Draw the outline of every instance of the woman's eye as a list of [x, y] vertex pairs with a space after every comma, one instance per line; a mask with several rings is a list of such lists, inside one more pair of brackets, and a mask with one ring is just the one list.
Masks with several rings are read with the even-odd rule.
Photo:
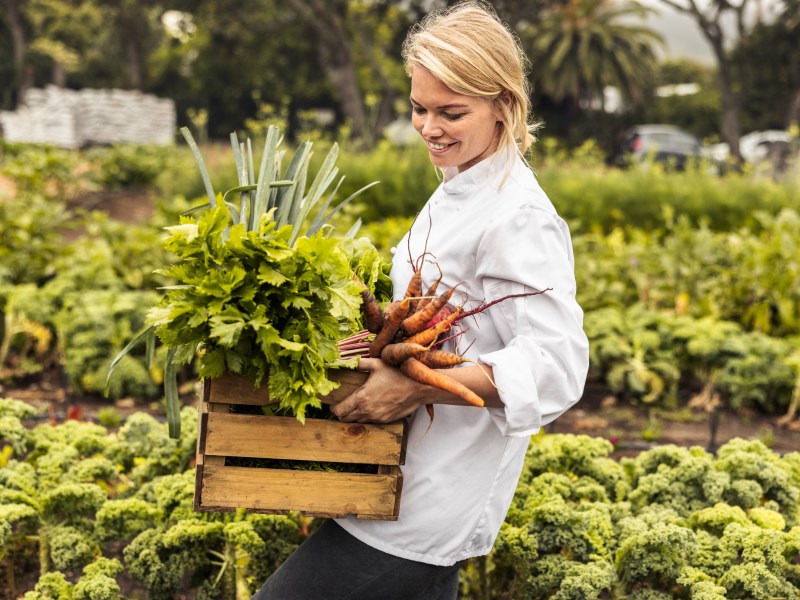
[[414, 114], [421, 115], [425, 113], [426, 112], [424, 108], [417, 106], [412, 106], [412, 111]]
[[463, 117], [465, 113], [444, 113], [445, 118], [450, 121], [456, 121]]

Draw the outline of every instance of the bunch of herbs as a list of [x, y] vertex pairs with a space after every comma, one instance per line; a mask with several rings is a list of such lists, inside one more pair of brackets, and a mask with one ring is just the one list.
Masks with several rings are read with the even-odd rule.
[[148, 312], [147, 327], [122, 350], [109, 368], [109, 378], [120, 359], [139, 343], [146, 342], [148, 362], [152, 360], [156, 338], [166, 347], [165, 392], [170, 436], [180, 437], [179, 401], [176, 376], [178, 367], [196, 362], [201, 378], [217, 378], [227, 372], [245, 375], [258, 387], [266, 378], [270, 396], [303, 422], [307, 405], [319, 407], [318, 397], [332, 391], [338, 384], [326, 378], [330, 366], [355, 366], [339, 356], [338, 341], [360, 328], [361, 291], [366, 284], [374, 294], [391, 288], [381, 254], [364, 238], [352, 241], [359, 223], [342, 236], [334, 237], [329, 219], [372, 184], [362, 188], [334, 206], [333, 201], [344, 177], [337, 178], [338, 146], [332, 146], [314, 175], [309, 172], [311, 141], [301, 145], [283, 169], [286, 152], [279, 149], [281, 138], [277, 127], [269, 127], [259, 169], [256, 173], [251, 145], [231, 135], [239, 185], [217, 195], [199, 149], [186, 128], [181, 130], [199, 166], [209, 202], [182, 216], [178, 225], [169, 227], [164, 247], [178, 259], [157, 271], [177, 283], [163, 288], [165, 296]]

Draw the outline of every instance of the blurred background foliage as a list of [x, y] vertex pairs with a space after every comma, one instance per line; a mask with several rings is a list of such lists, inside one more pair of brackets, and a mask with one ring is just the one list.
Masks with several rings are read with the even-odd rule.
[[[705, 161], [679, 172], [646, 161], [629, 170], [610, 167], [607, 160], [620, 130], [636, 122], [674, 123], [710, 143], [722, 141], [733, 92], [740, 128], [792, 128], [800, 102], [797, 46], [800, 16], [797, 0], [776, 3], [779, 17], [748, 23], [713, 65], [659, 58], [660, 37], [641, 23], [652, 7], [600, 0], [494, 1], [498, 13], [516, 30], [532, 64], [533, 106], [545, 125], [529, 159], [540, 181], [573, 232], [579, 293], [594, 351], [592, 377], [633, 403], [676, 405], [701, 388], [708, 398], [719, 392], [730, 406], [747, 406], [791, 417], [800, 407], [800, 364], [793, 349], [800, 331], [800, 297], [796, 287], [800, 231], [800, 174], [796, 163], [778, 173], [768, 164], [746, 164], [730, 170]], [[442, 2], [369, 0], [193, 1], [6, 0], [0, 18], [0, 107], [13, 110], [26, 88], [48, 85], [137, 89], [175, 100], [179, 125], [189, 126], [219, 191], [239, 185], [228, 134], [251, 139], [258, 161], [268, 126], [278, 125], [288, 152], [302, 141], [313, 141], [312, 172], [335, 144], [339, 144], [340, 199], [375, 181], [380, 181], [339, 214], [332, 224], [343, 233], [359, 222], [361, 230], [387, 259], [439, 180], [417, 135], [406, 126], [408, 81], [400, 61], [400, 46], [409, 26]], [[73, 150], [0, 142], [0, 382], [20, 381], [55, 370], [71, 395], [99, 394], [110, 361], [142, 325], [145, 313], [169, 282], [153, 272], [173, 259], [162, 249], [163, 227], [177, 223], [180, 213], [204, 203], [205, 188], [191, 152], [183, 142], [164, 147], [126, 144]], [[157, 398], [164, 373], [146, 368], [143, 348], [116, 372], [111, 397]], [[609, 86], [618, 89], [624, 110], [614, 111], [604, 98]], [[663, 86], [691, 85], [696, 93], [664, 95]], [[708, 332], [703, 344], [687, 333]]]
[[[96, 0], [6, 0], [0, 14], [0, 109], [13, 110], [27, 89], [51, 84], [71, 88], [131, 88], [175, 100], [180, 124], [191, 126], [198, 140], [224, 138], [233, 130], [264, 127], [264, 120], [283, 120], [289, 141], [314, 135], [309, 129], [345, 134], [357, 148], [370, 148], [379, 142], [387, 125], [408, 113], [408, 83], [400, 59], [400, 46], [409, 26], [434, 7], [449, 4], [441, 0], [288, 0], [255, 0], [245, 3], [228, 0], [123, 0], [112, 3]], [[492, 3], [502, 18], [517, 31], [531, 64], [532, 99], [536, 115], [546, 124], [546, 133], [576, 147], [590, 137], [608, 151], [622, 128], [635, 122], [665, 122], [682, 126], [702, 139], [727, 141], [723, 116], [737, 119], [739, 132], [769, 128], [788, 129], [800, 111], [800, 20], [797, 0], [775, 3], [771, 15], [747, 20], [718, 54], [710, 37], [709, 63], [663, 59], [664, 40], [643, 20], [656, 8], [681, 4], [662, 0], [647, 5], [606, 0], [503, 0]], [[690, 15], [708, 38], [720, 18], [732, 17], [733, 5], [711, 3], [710, 13]], [[697, 84], [696, 94], [664, 96], [657, 92], [662, 85]], [[625, 111], [605, 111], [604, 90], [618, 89]], [[744, 0], [741, 9], [751, 15], [755, 0]]]

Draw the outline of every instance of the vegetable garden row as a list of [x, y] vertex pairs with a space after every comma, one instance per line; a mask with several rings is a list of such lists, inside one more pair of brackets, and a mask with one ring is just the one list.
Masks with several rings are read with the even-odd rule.
[[[697, 600], [800, 598], [800, 452], [778, 456], [758, 441], [732, 440], [714, 456], [700, 449], [663, 446], [617, 462], [608, 457], [613, 448], [607, 440], [571, 435], [543, 435], [533, 438], [517, 493], [492, 555], [470, 561], [462, 571], [462, 597], [487, 600], [631, 598], [635, 600], [681, 598]], [[113, 433], [96, 424], [71, 420], [58, 425], [24, 425], [34, 410], [24, 402], [0, 400], [0, 434], [7, 444], [0, 469], [0, 550], [7, 599], [24, 592], [24, 600], [151, 598], [247, 598], [316, 525], [299, 515], [282, 516], [245, 513], [194, 513], [195, 475], [191, 465], [196, 437], [196, 413], [188, 407], [182, 411], [183, 436], [179, 442], [169, 437], [166, 425], [140, 412]]]
[[[633, 217], [627, 224], [606, 229], [591, 213], [574, 217], [572, 224], [580, 302], [586, 313], [586, 328], [592, 347], [591, 377], [608, 385], [620, 398], [646, 405], [674, 407], [686, 402], [690, 394], [702, 389], [732, 408], [744, 407], [790, 418], [797, 413], [800, 391], [800, 285], [800, 193], [765, 180], [749, 201], [753, 209], [730, 229], [716, 229], [677, 214], [681, 206], [662, 205], [649, 208], [665, 213], [659, 227], [643, 228]], [[44, 191], [61, 189], [61, 183], [36, 181], [21, 176], [18, 194], [0, 203], [3, 230], [0, 234], [0, 311], [3, 315], [0, 346], [0, 373], [4, 379], [25, 377], [56, 364], [62, 366], [73, 395], [101, 394], [110, 361], [144, 324], [145, 314], [160, 297], [157, 287], [172, 284], [170, 278], [154, 271], [176, 260], [163, 246], [162, 227], [177, 224], [178, 214], [193, 204], [180, 195], [158, 200], [157, 211], [147, 224], [118, 223], [95, 212], [77, 216], [58, 194], [44, 195]], [[161, 393], [163, 355], [148, 370], [142, 347], [124, 358], [110, 382], [109, 398], [157, 399]], [[365, 223], [361, 230], [388, 260], [390, 247], [409, 223], [410, 216]], [[651, 174], [652, 187], [665, 187], [664, 179], [671, 176], [678, 191], [699, 174]], [[573, 197], [575, 181], [549, 191], [558, 204], [576, 211], [562, 196]], [[85, 234], [68, 244], [63, 243], [64, 227], [69, 220]], [[782, 198], [774, 213], [759, 204], [759, 197]], [[710, 219], [722, 209], [710, 200], [706, 209]], [[589, 198], [594, 176], [590, 170], [583, 193]], [[341, 220], [348, 229], [358, 206]], [[614, 205], [602, 208], [608, 216], [615, 213]], [[632, 202], [625, 196], [618, 204], [626, 207]]]
[[[329, 339], [358, 327], [360, 288], [350, 274], [385, 300], [390, 249], [413, 218], [376, 185], [336, 214], [326, 215], [335, 232], [354, 231], [357, 218], [368, 219], [355, 238], [332, 236], [321, 209], [313, 224], [321, 233], [297, 238], [306, 209], [292, 209], [289, 177], [266, 182], [264, 197], [255, 183], [249, 146], [234, 144], [237, 178], [217, 197], [208, 183], [187, 177], [187, 156], [178, 149], [116, 148], [75, 155], [27, 147], [3, 147], [0, 173], [14, 192], [0, 197], [0, 383], [31, 380], [45, 372], [62, 372], [71, 402], [105, 393], [110, 401], [130, 396], [140, 403], [164, 398], [170, 427], [144, 413], [133, 414], [117, 431], [82, 421], [36, 425], [35, 409], [13, 399], [0, 400], [0, 557], [10, 599], [26, 591], [26, 598], [245, 598], [316, 523], [303, 517], [193, 512], [195, 454], [197, 410], [176, 405], [178, 384], [234, 370], [259, 380], [269, 371], [270, 394], [298, 416], [331, 386], [323, 374], [337, 354]], [[737, 174], [713, 182], [703, 173], [629, 172], [625, 179], [591, 161], [556, 168], [554, 157], [542, 155], [544, 185], [572, 227], [579, 292], [592, 351], [590, 378], [625, 403], [672, 408], [700, 401], [710, 413], [722, 407], [760, 411], [791, 424], [800, 402], [800, 194], [795, 186]], [[800, 454], [778, 455], [757, 441], [732, 440], [716, 452], [665, 446], [615, 462], [605, 440], [563, 435], [536, 436], [517, 495], [492, 556], [470, 562], [461, 575], [464, 598], [800, 598]], [[120, 222], [76, 208], [78, 200], [130, 185], [145, 186], [157, 206], [147, 223]], [[344, 173], [352, 166], [357, 180], [341, 185], [341, 195], [351, 194], [385, 173], [358, 171], [357, 164], [385, 164], [391, 148], [360, 161], [345, 152], [338, 156]], [[309, 185], [313, 195], [334, 181], [336, 147], [326, 148], [309, 172], [326, 173]], [[304, 178], [308, 145], [298, 148], [286, 172]], [[145, 326], [164, 346], [128, 344]], [[409, 177], [404, 201], [426, 193], [418, 178]], [[396, 150], [413, 173], [419, 166], [406, 150]], [[387, 169], [388, 188], [399, 195], [397, 174]], [[266, 221], [256, 217], [278, 201]], [[226, 162], [213, 153], [209, 164]]]

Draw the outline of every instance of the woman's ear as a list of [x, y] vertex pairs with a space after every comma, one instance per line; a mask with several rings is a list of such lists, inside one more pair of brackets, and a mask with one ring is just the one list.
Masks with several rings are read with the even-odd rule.
[[513, 96], [509, 90], [505, 90], [495, 98], [495, 103], [497, 116], [499, 117], [502, 109], [502, 105], [505, 105], [505, 108], [510, 111], [513, 105]]

